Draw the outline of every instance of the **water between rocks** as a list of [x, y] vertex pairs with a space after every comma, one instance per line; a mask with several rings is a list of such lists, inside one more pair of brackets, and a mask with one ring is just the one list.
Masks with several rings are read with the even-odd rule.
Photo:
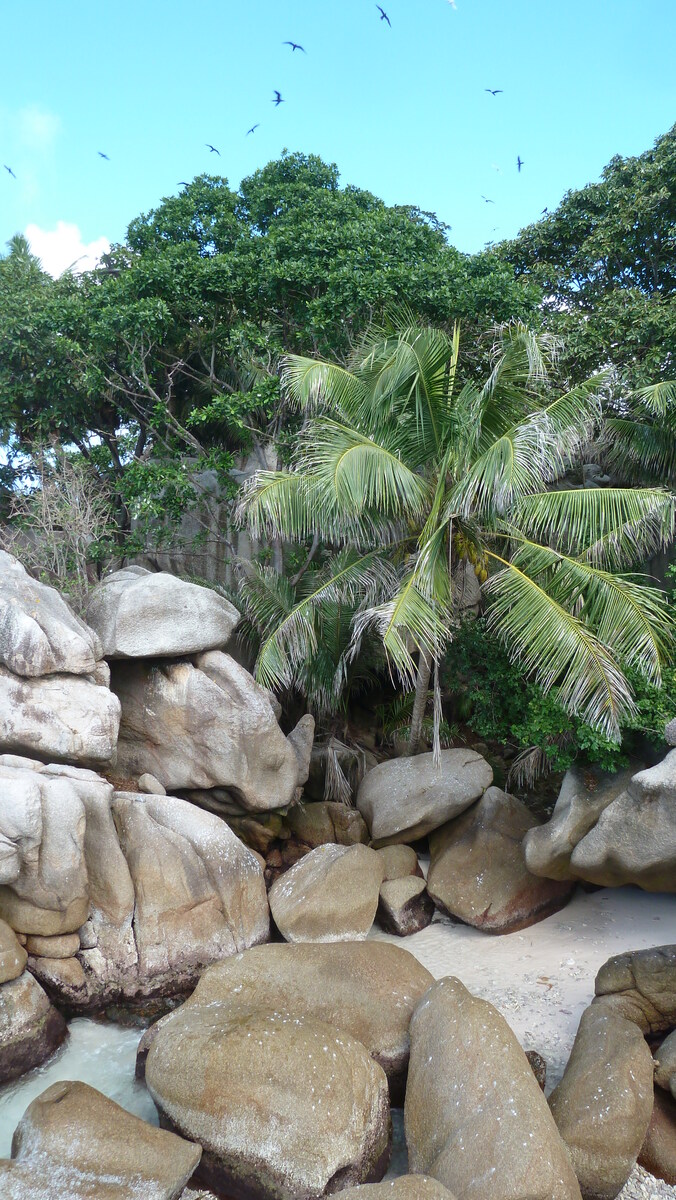
[[[623, 951], [676, 942], [676, 896], [648, 894], [632, 887], [578, 893], [564, 910], [521, 932], [494, 937], [438, 917], [430, 927], [402, 941], [375, 929], [370, 936], [405, 945], [436, 978], [456, 974], [470, 990], [494, 1003], [514, 1030], [525, 1049], [537, 1049], [548, 1063], [548, 1092], [558, 1081], [566, 1063], [582, 1011], [592, 998], [595, 974], [607, 958]], [[134, 1066], [140, 1030], [78, 1017], [70, 1023], [68, 1041], [48, 1063], [0, 1091], [0, 1157], [9, 1156], [13, 1131], [29, 1103], [51, 1084], [60, 1080], [80, 1080], [97, 1088], [132, 1113], [157, 1124], [155, 1108], [144, 1086], [135, 1081]], [[395, 1143], [389, 1177], [406, 1172], [406, 1160], [401, 1113], [394, 1113]]]

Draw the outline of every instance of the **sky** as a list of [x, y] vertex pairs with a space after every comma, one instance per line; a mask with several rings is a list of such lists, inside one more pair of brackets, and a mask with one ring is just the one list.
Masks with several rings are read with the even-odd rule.
[[[315, 153], [339, 166], [342, 182], [364, 187], [391, 203], [410, 203], [435, 213], [451, 227], [449, 239], [463, 251], [474, 252], [490, 241], [511, 236], [557, 204], [567, 190], [597, 179], [611, 156], [640, 154], [676, 121], [676, 76], [671, 59], [676, 38], [676, 0], [454, 0], [382, 0], [392, 25], [382, 20], [373, 0], [45, 0], [15, 0], [3, 10], [3, 62], [0, 91], [0, 250], [12, 234], [23, 230], [46, 268], [57, 273], [79, 259], [78, 270], [93, 263], [110, 242], [122, 241], [129, 221], [202, 171], [223, 175], [234, 185], [286, 149]], [[282, 44], [287, 38], [302, 44], [306, 53]], [[285, 102], [273, 105], [274, 88]]]

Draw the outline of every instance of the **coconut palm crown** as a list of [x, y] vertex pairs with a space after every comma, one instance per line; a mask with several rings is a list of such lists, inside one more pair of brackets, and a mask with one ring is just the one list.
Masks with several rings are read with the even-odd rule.
[[629, 664], [658, 684], [661, 665], [671, 650], [671, 621], [663, 594], [635, 571], [642, 562], [674, 539], [675, 496], [661, 487], [573, 487], [565, 481], [600, 428], [607, 377], [601, 373], [571, 390], [555, 392], [552, 382], [557, 347], [553, 340], [515, 324], [499, 329], [489, 377], [482, 385], [458, 381], [459, 335], [425, 325], [406, 313], [371, 331], [347, 367], [294, 355], [284, 360], [283, 387], [306, 417], [290, 470], [258, 472], [241, 493], [239, 513], [254, 535], [318, 542], [335, 551], [334, 569], [262, 640], [256, 675], [268, 687], [288, 686], [317, 643], [317, 614], [324, 603], [339, 598], [354, 605], [352, 653], [367, 632], [379, 634], [391, 668], [421, 699], [410, 733], [414, 752], [431, 673], [452, 636], [457, 614], [454, 593], [459, 564], [470, 561], [481, 580], [488, 624], [523, 670], [565, 707], [614, 739], [634, 706], [624, 669]]

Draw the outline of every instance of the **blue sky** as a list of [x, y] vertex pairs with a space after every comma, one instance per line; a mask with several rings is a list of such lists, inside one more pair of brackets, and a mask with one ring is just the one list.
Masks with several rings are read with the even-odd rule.
[[[82, 0], [21, 0], [3, 12], [3, 68], [0, 83], [0, 163], [12, 166], [16, 180], [0, 169], [0, 246], [17, 230], [33, 229], [36, 246], [68, 242], [66, 255], [100, 239], [120, 240], [129, 221], [201, 171], [223, 173], [233, 185], [286, 148], [317, 153], [339, 165], [343, 181], [369, 188], [390, 203], [415, 203], [452, 225], [451, 240], [463, 250], [477, 250], [489, 240], [508, 236], [556, 205], [565, 191], [597, 177], [612, 154], [639, 154], [676, 121], [675, 0], [454, 0], [383, 0], [393, 27], [381, 20], [373, 0]], [[307, 55], [281, 44], [286, 38], [303, 43]], [[286, 100], [276, 109], [271, 102], [275, 87]], [[208, 140], [220, 149], [220, 158], [205, 148]], [[261, 126], [248, 138], [245, 129], [259, 121]], [[486, 87], [503, 89], [501, 96], [487, 95]], [[517, 154], [526, 165], [517, 173]]]

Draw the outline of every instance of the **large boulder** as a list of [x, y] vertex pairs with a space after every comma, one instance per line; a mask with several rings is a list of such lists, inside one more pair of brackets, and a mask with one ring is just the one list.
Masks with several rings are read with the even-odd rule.
[[[331, 947], [318, 944], [270, 944], [253, 948], [208, 968], [185, 1006], [218, 1008], [232, 1020], [251, 1013], [276, 1013], [289, 1019], [310, 1017], [345, 1032], [365, 1046], [387, 1074], [393, 1101], [402, 1100], [409, 1058], [409, 1024], [414, 1007], [434, 979], [408, 951], [385, 942], [345, 942]], [[152, 1026], [142, 1038], [137, 1059], [137, 1074], [142, 1077], [147, 1053], [159, 1030], [176, 1018], [173, 1012]]]
[[455, 1200], [454, 1196], [444, 1186], [434, 1179], [420, 1175], [406, 1175], [391, 1181], [375, 1184], [370, 1184], [348, 1189], [340, 1193], [341, 1200]]
[[593, 768], [573, 766], [565, 774], [551, 818], [547, 823], [534, 825], [525, 835], [524, 846], [526, 865], [532, 874], [560, 880], [576, 878], [571, 866], [571, 855], [580, 841], [587, 835], [597, 822], [602, 812], [625, 790], [634, 774], [633, 769], [610, 774]]
[[492, 769], [482, 756], [471, 750], [449, 749], [442, 751], [440, 765], [436, 767], [432, 753], [393, 759], [373, 767], [365, 776], [359, 788], [356, 802], [369, 827], [374, 843], [382, 845], [392, 842], [411, 842], [427, 834], [462, 812], [483, 795], [492, 782]]
[[587, 881], [603, 886], [634, 884], [648, 891], [676, 892], [676, 750], [672, 750], [659, 764], [634, 775], [627, 787], [601, 814], [595, 826], [575, 847], [570, 860], [571, 868], [575, 875]]
[[426, 888], [434, 901], [443, 911], [486, 932], [505, 933], [524, 928], [560, 909], [570, 897], [574, 884], [536, 877], [527, 870], [522, 842], [526, 833], [537, 825], [536, 819], [522, 802], [494, 787], [490, 787], [479, 801], [463, 814], [434, 832], [430, 838], [431, 859]]
[[160, 1030], [151, 1046], [146, 1065], [146, 1082], [165, 1125], [202, 1144], [204, 1155], [197, 1178], [223, 1195], [245, 1196], [248, 1200], [292, 1200], [327, 1195], [347, 1186], [382, 1179], [389, 1155], [390, 1119], [387, 1079], [363, 1045], [327, 1023], [310, 1018], [255, 1013], [236, 1017], [219, 1006], [185, 1005]]
[[560, 1133], [566, 1145], [585, 1200], [614, 1200], [630, 1176], [646, 1136], [653, 1106], [653, 1062], [647, 1043], [635, 1023], [591, 1005], [583, 1013], [570, 1057], [562, 1079], [550, 1097], [550, 1107]]
[[10, 1081], [43, 1062], [63, 1042], [67, 1032], [66, 1024], [60, 1013], [53, 1008], [45, 992], [31, 974], [26, 971], [18, 977], [0, 985], [0, 1085]]
[[463, 1200], [580, 1200], [580, 1192], [566, 1150], [528, 1060], [507, 1023], [491, 1004], [472, 995], [456, 978], [446, 978], [434, 983], [416, 1007], [411, 1024], [411, 1053], [405, 1107], [405, 1124], [410, 1170], [431, 1175]]
[[13, 929], [26, 934], [53, 936], [76, 931], [88, 917], [89, 893], [85, 851], [86, 810], [83, 796], [92, 790], [101, 790], [109, 800], [113, 788], [92, 771], [54, 764], [44, 764], [12, 755], [2, 755], [0, 759], [0, 785], [4, 799], [0, 811], [0, 831], [6, 851], [0, 872], [0, 915]]
[[319, 801], [294, 805], [286, 815], [285, 824], [300, 841], [312, 848], [329, 843], [348, 845], [359, 843], [369, 843], [369, 834], [365, 822], [357, 809], [336, 801]]
[[54, 674], [92, 675], [103, 652], [95, 632], [74, 614], [56, 590], [32, 578], [16, 558], [4, 551], [0, 551], [0, 663], [15, 675], [31, 678]]
[[268, 908], [262, 870], [253, 855], [218, 818], [195, 808], [177, 797], [117, 793], [112, 807], [123, 855], [129, 868], [135, 895], [133, 927], [138, 956], [138, 973], [147, 984], [167, 986], [171, 982], [177, 991], [189, 985], [206, 965], [267, 939], [269, 932]]
[[120, 718], [120, 703], [109, 689], [81, 676], [56, 674], [40, 678], [23, 678], [0, 666], [0, 751], [33, 755], [41, 759], [94, 765], [111, 762], [115, 754]]
[[653, 1175], [671, 1185], [676, 1185], [676, 1099], [658, 1087], [655, 1091], [653, 1109], [647, 1133], [639, 1154], [638, 1163]]
[[627, 1018], [635, 1023], [644, 1034], [663, 1034], [676, 1027], [676, 945], [667, 945], [636, 951], [629, 951], [612, 957], [603, 964], [596, 976], [594, 1005]]
[[269, 892], [270, 909], [276, 925], [283, 937], [289, 942], [330, 942], [365, 939], [375, 919], [384, 866], [375, 851], [363, 845], [343, 846], [327, 844], [314, 849], [276, 880]]
[[297, 750], [281, 731], [268, 696], [247, 671], [226, 654], [212, 650], [189, 662], [154, 664], [142, 662], [115, 662], [110, 684], [121, 700], [122, 712], [118, 749], [118, 772], [133, 779], [146, 772], [151, 774], [168, 790], [227, 788], [245, 809], [263, 811], [287, 806], [295, 796], [299, 773]]
[[63, 1081], [51, 1085], [28, 1107], [14, 1133], [11, 1160], [0, 1160], [0, 1189], [4, 1200], [27, 1200], [39, 1196], [41, 1200], [141, 1200], [177, 1200], [198, 1164], [201, 1156], [200, 1147], [169, 1132], [157, 1129], [129, 1113], [96, 1090], [80, 1082]]
[[140, 566], [129, 566], [107, 576], [90, 594], [86, 610], [87, 620], [99, 636], [106, 659], [117, 659], [185, 656], [226, 646], [240, 618], [237, 609], [213, 589], [197, 585], [164, 572], [153, 573]]
[[670, 1089], [672, 1078], [676, 1078], [676, 1030], [674, 1030], [661, 1044], [654, 1054], [654, 1058], [656, 1063], [655, 1082], [658, 1086], [666, 1090]]

